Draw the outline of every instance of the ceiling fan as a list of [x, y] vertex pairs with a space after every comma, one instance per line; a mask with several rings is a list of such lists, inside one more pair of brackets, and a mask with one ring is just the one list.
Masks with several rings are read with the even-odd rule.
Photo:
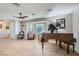
[[12, 16], [18, 18], [20, 21], [21, 25], [21, 29], [22, 31], [23, 24], [22, 23], [24, 18], [27, 18], [29, 16], [22, 16], [22, 13], [17, 13], [20, 15], [18, 16]]
[[22, 20], [25, 18], [29, 17], [27, 16], [22, 16], [22, 13], [17, 13], [20, 15], [18, 16], [12, 16]]

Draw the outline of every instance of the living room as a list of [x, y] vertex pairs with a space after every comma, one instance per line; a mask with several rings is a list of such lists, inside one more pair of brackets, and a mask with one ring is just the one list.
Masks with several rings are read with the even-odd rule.
[[[1, 41], [0, 45], [3, 50], [1, 48], [1, 52], [2, 52], [0, 55], [42, 55], [42, 52], [41, 44], [40, 40], [37, 39], [41, 37], [43, 33], [49, 33], [51, 34], [49, 30], [48, 29], [50, 24], [53, 24], [55, 27], [57, 22], [60, 22], [61, 26], [59, 26], [56, 28], [58, 29], [53, 32], [56, 33], [73, 33], [73, 37], [76, 39], [75, 46], [75, 51], [77, 52], [73, 53], [72, 52], [72, 48], [69, 54], [67, 54], [65, 49], [64, 48], [63, 51], [65, 52], [57, 54], [58, 53], [54, 50], [55, 51], [51, 51], [51, 49], [49, 49], [45, 50], [44, 54], [43, 55], [78, 55], [79, 49], [79, 36], [78, 38], [79, 32], [78, 21], [79, 15], [78, 17], [79, 11], [79, 4], [72, 4], [68, 3], [70, 4], [54, 3], [56, 4], [52, 3], [33, 3], [35, 4], [31, 3], [2, 3], [4, 4], [0, 4], [0, 37]], [[57, 44], [56, 46], [55, 43], [54, 44], [55, 46], [52, 46], [52, 41], [44, 44], [47, 44], [44, 46], [49, 47], [51, 46], [51, 48], [57, 46], [56, 50], [57, 49], [61, 50], [61, 51], [57, 51], [60, 52], [62, 51], [62, 49], [59, 49]], [[28, 37], [29, 32], [35, 36], [34, 40], [28, 40], [30, 36]], [[20, 37], [19, 35], [20, 31], [23, 31], [24, 33], [23, 37], [25, 38], [18, 40]], [[29, 45], [29, 47], [24, 49], [23, 48], [27, 46], [25, 45]], [[10, 46], [13, 46], [11, 47], [15, 50], [11, 50]], [[36, 48], [35, 50], [31, 50], [31, 48]], [[27, 50], [28, 53], [24, 52]], [[17, 53], [20, 52], [19, 54]], [[4, 48], [3, 46], [4, 44]], [[8, 50], [9, 48], [9, 52]], [[39, 49], [39, 53], [38, 51]], [[14, 11], [15, 10], [17, 11]], [[10, 43], [11, 42], [13, 43]]]

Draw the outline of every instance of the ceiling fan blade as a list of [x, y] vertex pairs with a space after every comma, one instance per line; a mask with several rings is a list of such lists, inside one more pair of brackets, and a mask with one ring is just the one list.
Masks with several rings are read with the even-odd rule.
[[22, 19], [27, 18], [25, 17], [19, 17]]
[[23, 19], [29, 17], [27, 16], [22, 16], [22, 13], [19, 13], [20, 16], [19, 17], [17, 16], [12, 16], [18, 18], [19, 19]]
[[29, 16], [23, 16], [25, 18]]
[[15, 16], [11, 15], [16, 18], [20, 18], [21, 17]]

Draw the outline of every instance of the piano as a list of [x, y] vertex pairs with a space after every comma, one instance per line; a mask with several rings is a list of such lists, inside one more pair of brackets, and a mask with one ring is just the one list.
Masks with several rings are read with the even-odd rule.
[[56, 45], [58, 41], [59, 43], [59, 47], [62, 48], [62, 43], [66, 44], [67, 46], [67, 54], [69, 54], [70, 45], [74, 46], [73, 47], [73, 54], [74, 52], [75, 46], [74, 42], [76, 42], [76, 39], [73, 38], [73, 33], [43, 33], [41, 38], [42, 46], [42, 51], [44, 48], [44, 42], [50, 40], [51, 39], [52, 40], [56, 40]]

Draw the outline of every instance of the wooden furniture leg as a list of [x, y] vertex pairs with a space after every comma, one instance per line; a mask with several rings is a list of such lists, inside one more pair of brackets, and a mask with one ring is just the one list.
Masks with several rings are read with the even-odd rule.
[[73, 44], [73, 54], [75, 49], [75, 44]]
[[56, 38], [56, 45], [58, 41]]
[[42, 45], [42, 52], [44, 48], [44, 39], [41, 39]]
[[69, 54], [69, 44], [67, 44], [67, 54]]
[[42, 40], [42, 52], [44, 48], [44, 42]]
[[62, 41], [59, 40], [59, 47], [62, 48], [63, 48], [62, 45]]
[[[71, 45], [67, 44], [67, 54], [69, 54], [70, 46]], [[73, 54], [75, 49], [75, 44], [73, 44]]]

